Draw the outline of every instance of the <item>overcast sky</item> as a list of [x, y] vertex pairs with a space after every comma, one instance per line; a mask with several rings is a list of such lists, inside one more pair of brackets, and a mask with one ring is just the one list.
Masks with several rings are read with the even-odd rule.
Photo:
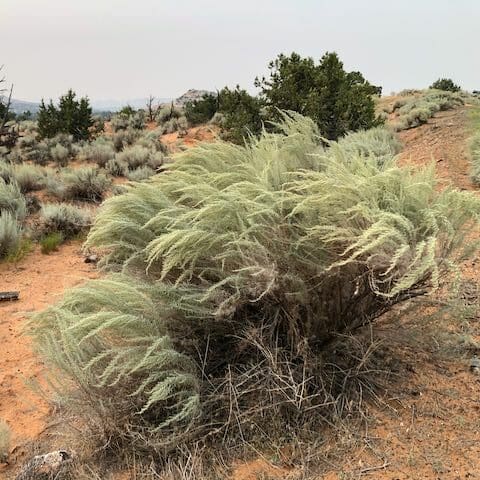
[[412, 87], [424, 87], [440, 76], [451, 77], [467, 89], [480, 89], [480, 0], [151, 0], [0, 0], [0, 64], [4, 64], [8, 80], [15, 85], [15, 98], [36, 101], [43, 97], [56, 98], [70, 88], [93, 99], [124, 99], [144, 97], [151, 93], [158, 97], [176, 97], [191, 88], [212, 90], [237, 83], [253, 92], [254, 76], [265, 73], [268, 62], [281, 52], [288, 53], [293, 51], [319, 59], [325, 51], [337, 51], [348, 70], [360, 70], [371, 83], [383, 86], [384, 93]]

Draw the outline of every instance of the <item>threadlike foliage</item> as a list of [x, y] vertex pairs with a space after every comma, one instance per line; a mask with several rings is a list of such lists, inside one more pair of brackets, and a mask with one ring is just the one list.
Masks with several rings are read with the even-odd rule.
[[20, 244], [22, 231], [17, 219], [10, 212], [7, 211], [0, 213], [0, 258], [4, 258], [15, 252], [18, 248]]
[[[397, 302], [433, 291], [444, 277], [467, 253], [461, 240], [477, 225], [480, 200], [470, 193], [436, 189], [433, 167], [416, 169], [396, 166], [394, 155], [399, 146], [390, 133], [379, 130], [356, 134], [326, 148], [312, 120], [290, 113], [278, 127], [282, 134], [264, 134], [243, 147], [222, 142], [197, 146], [179, 155], [163, 174], [129, 187], [126, 193], [108, 199], [101, 208], [85, 247], [102, 247], [107, 253], [102, 264], [124, 272], [71, 291], [57, 307], [52, 307], [34, 320], [35, 333], [47, 358], [71, 378], [112, 436], [133, 439], [143, 445], [174, 445], [178, 439], [194, 438], [228, 423], [228, 395], [218, 395], [218, 384], [235, 369], [246, 371], [258, 358], [245, 340], [247, 332], [261, 332], [265, 343], [281, 353], [294, 378], [299, 374], [309, 398], [299, 408], [315, 408], [321, 383], [318, 373], [322, 353], [338, 333], [348, 333], [382, 314]], [[256, 401], [260, 401], [263, 381], [271, 381], [271, 374], [257, 375]], [[286, 424], [290, 407], [279, 414]]]
[[27, 211], [25, 198], [21, 191], [21, 189], [15, 181], [6, 182], [3, 178], [0, 178], [0, 213], [8, 212], [21, 221], [25, 218]]

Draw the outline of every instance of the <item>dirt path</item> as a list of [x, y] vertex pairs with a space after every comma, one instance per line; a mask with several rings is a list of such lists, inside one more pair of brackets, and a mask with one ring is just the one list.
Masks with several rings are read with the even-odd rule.
[[439, 113], [426, 124], [416, 128], [400, 132], [399, 137], [404, 147], [400, 155], [400, 163], [420, 165], [425, 165], [432, 161], [436, 163], [436, 175], [443, 184], [451, 183], [460, 189], [470, 189], [474, 188], [469, 176], [470, 167], [467, 150], [468, 128], [466, 107], [453, 110]]
[[50, 420], [48, 403], [36, 392], [29, 387], [29, 383], [41, 380], [44, 367], [32, 350], [32, 346], [28, 337], [22, 335], [26, 315], [34, 311], [38, 311], [55, 302], [65, 289], [71, 287], [88, 278], [94, 278], [98, 276], [94, 266], [85, 263], [80, 251], [80, 244], [76, 242], [63, 245], [60, 250], [49, 255], [43, 255], [37, 250], [29, 254], [17, 264], [7, 263], [0, 264], [0, 290], [17, 290], [21, 293], [19, 301], [0, 303], [0, 343], [2, 351], [0, 355], [0, 418], [6, 421], [11, 429], [13, 437], [12, 448], [37, 437]]

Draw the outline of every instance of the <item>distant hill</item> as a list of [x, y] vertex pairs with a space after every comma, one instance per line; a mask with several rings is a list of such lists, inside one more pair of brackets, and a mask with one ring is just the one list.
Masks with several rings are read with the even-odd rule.
[[188, 91], [174, 101], [175, 104], [179, 106], [185, 106], [186, 103], [192, 101], [196, 100], [201, 99], [204, 95], [209, 94], [215, 95], [217, 93], [211, 91], [203, 90], [189, 89]]
[[17, 114], [20, 114], [24, 112], [29, 111], [33, 114], [37, 112], [38, 112], [40, 104], [39, 102], [33, 102], [25, 101], [14, 99], [12, 99], [11, 104], [11, 111], [12, 111]]
[[[140, 109], [145, 108], [148, 100], [148, 96], [143, 98], [127, 99], [114, 100], [116, 99], [110, 99], [90, 100], [94, 112], [115, 112], [128, 105], [135, 109]], [[173, 102], [177, 105], [183, 107], [187, 102], [199, 99], [206, 94], [214, 94], [216, 93], [205, 90], [190, 89], [182, 95], [176, 99], [168, 98], [155, 98], [155, 104], [167, 104]], [[15, 113], [20, 114], [24, 112], [29, 111], [34, 114], [38, 112], [40, 104], [40, 102], [33, 102], [16, 99], [12, 99], [11, 110]]]

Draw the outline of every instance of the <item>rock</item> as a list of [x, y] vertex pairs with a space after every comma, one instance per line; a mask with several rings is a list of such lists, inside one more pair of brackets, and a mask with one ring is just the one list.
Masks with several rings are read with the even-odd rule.
[[480, 375], [480, 360], [479, 358], [475, 356], [470, 361], [470, 366], [469, 368], [471, 372], [477, 375]]
[[87, 256], [84, 261], [86, 263], [97, 263], [98, 261], [99, 260], [97, 255], [93, 254]]
[[71, 454], [64, 450], [59, 450], [34, 457], [24, 465], [15, 480], [48, 480], [56, 478], [63, 469], [68, 468], [68, 464], [71, 463], [73, 458]]

